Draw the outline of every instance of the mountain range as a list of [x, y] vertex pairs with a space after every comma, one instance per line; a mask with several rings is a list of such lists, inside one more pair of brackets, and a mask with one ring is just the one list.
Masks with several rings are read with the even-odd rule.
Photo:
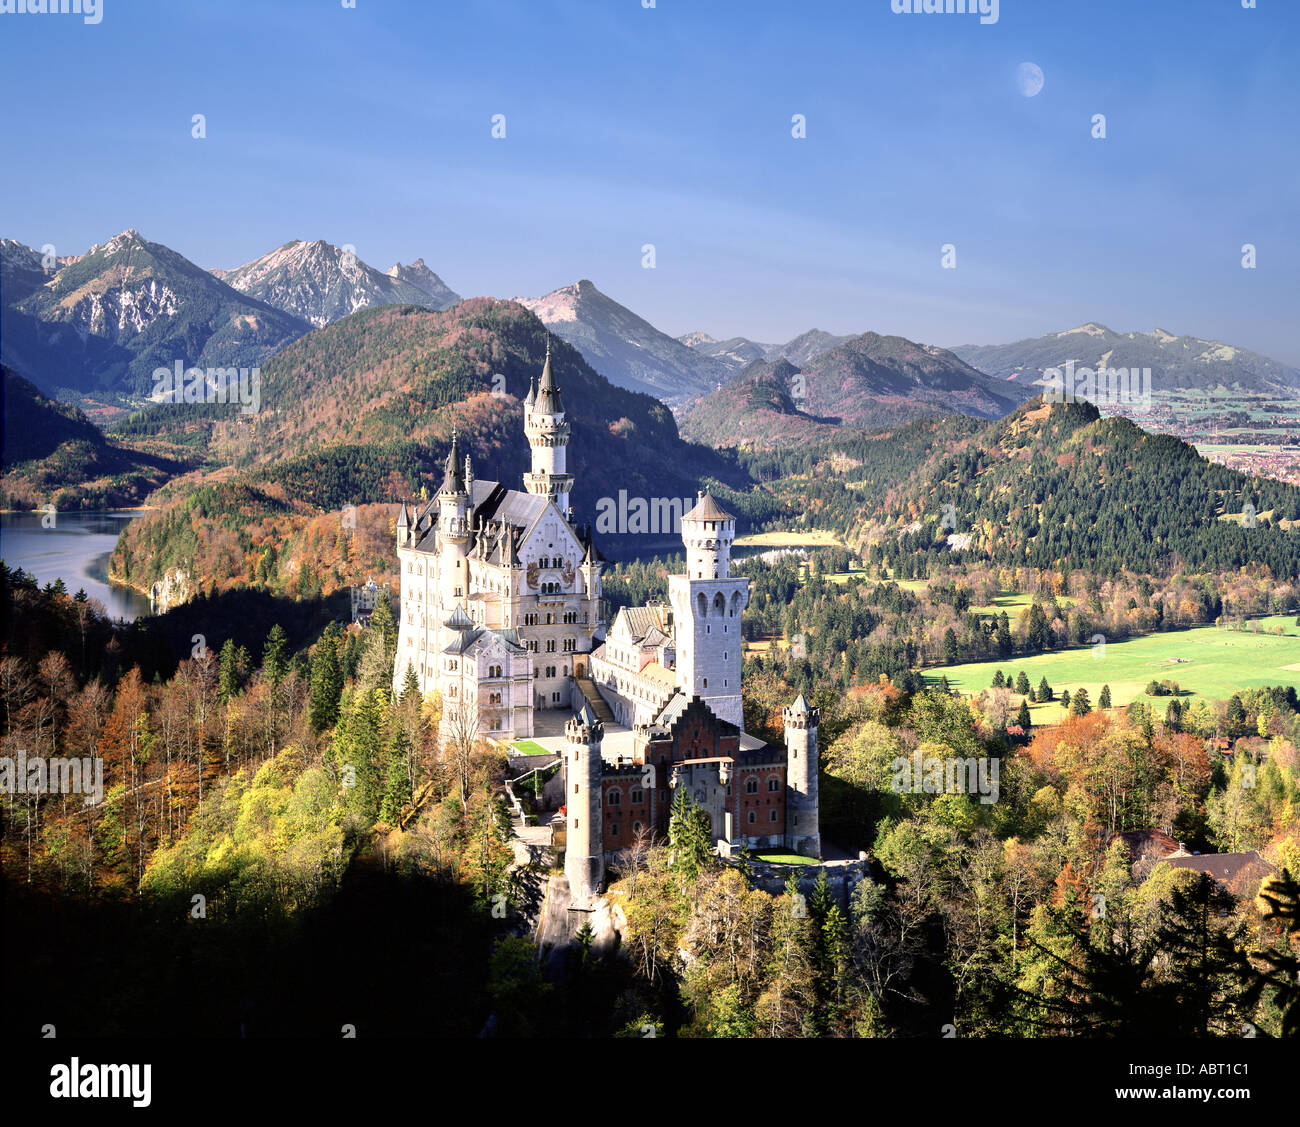
[[944, 350], [894, 336], [866, 333], [849, 338], [798, 366], [785, 359], [753, 362], [728, 383], [679, 410], [679, 423], [686, 437], [717, 446], [777, 447], [829, 439], [837, 427], [867, 429], [890, 426], [927, 415], [958, 413], [984, 419], [1000, 418], [1026, 398], [1025, 390], [992, 378]]
[[703, 355], [715, 359], [737, 372], [757, 360], [772, 362], [784, 359], [797, 366], [802, 365], [849, 340], [851, 336], [837, 336], [818, 329], [812, 329], [781, 345], [763, 344], [740, 336], [719, 341], [700, 331], [688, 333], [676, 339]]
[[461, 299], [420, 259], [408, 267], [397, 263], [384, 274], [360, 260], [354, 253], [319, 240], [312, 242], [294, 240], [261, 257], [232, 270], [213, 269], [213, 275], [239, 291], [319, 327], [362, 309], [378, 305], [409, 304], [444, 310]]
[[706, 392], [730, 378], [733, 368], [712, 357], [705, 356], [658, 329], [596, 288], [591, 281], [584, 279], [539, 298], [516, 298], [519, 303], [532, 311], [550, 331], [579, 350], [591, 366], [612, 383], [628, 389], [654, 395], [671, 405]]
[[180, 362], [186, 367], [258, 367], [284, 346], [322, 324], [375, 305], [410, 304], [442, 309], [460, 300], [422, 260], [381, 273], [344, 250], [322, 242], [292, 242], [235, 270], [205, 270], [176, 252], [129, 229], [82, 255], [56, 259], [50, 272], [43, 268], [41, 253], [11, 239], [0, 240], [0, 359], [48, 394], [121, 403], [146, 398], [154, 387], [153, 370]]
[[1074, 360], [1077, 367], [1106, 368], [1150, 368], [1153, 394], [1181, 389], [1237, 389], [1273, 395], [1293, 395], [1300, 386], [1300, 371], [1253, 352], [1215, 341], [1174, 334], [1158, 328], [1150, 332], [1119, 333], [1091, 321], [1077, 328], [1002, 345], [961, 345], [950, 350], [964, 361], [994, 376], [1021, 384], [1040, 385], [1044, 370]]

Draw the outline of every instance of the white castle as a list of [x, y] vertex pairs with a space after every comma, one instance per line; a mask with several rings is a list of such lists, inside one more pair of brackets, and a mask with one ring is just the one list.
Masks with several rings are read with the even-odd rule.
[[[393, 675], [397, 692], [413, 669], [421, 693], [441, 694], [443, 736], [478, 735], [510, 740], [534, 737], [539, 710], [567, 711], [565, 766], [570, 845], [566, 857], [576, 900], [588, 898], [599, 884], [604, 854], [617, 850], [644, 828], [666, 830], [671, 789], [686, 781], [710, 816], [716, 839], [801, 848], [818, 857], [816, 711], [799, 698], [785, 714], [786, 746], [778, 749], [743, 732], [741, 619], [749, 598], [749, 580], [729, 573], [736, 520], [705, 492], [681, 519], [686, 573], [669, 577], [667, 605], [622, 608], [607, 632], [601, 617], [601, 559], [590, 531], [574, 525], [569, 500], [575, 478], [566, 468], [570, 430], [553, 372], [549, 344], [542, 375], [524, 399], [524, 429], [532, 452], [523, 492], [474, 478], [469, 456], [462, 461], [454, 434], [442, 486], [424, 505], [402, 505], [397, 521], [397, 551], [401, 575], [398, 649]], [[601, 750], [606, 726], [629, 730], [623, 751]], [[647, 765], [656, 767], [654, 783], [643, 784]]]

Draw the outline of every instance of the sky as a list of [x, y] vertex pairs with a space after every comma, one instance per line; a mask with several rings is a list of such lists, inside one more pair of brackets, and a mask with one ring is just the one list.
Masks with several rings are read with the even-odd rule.
[[[994, 24], [970, 14], [896, 14], [885, 0], [557, 0], [252, 0], [103, 0], [100, 23], [69, 15], [0, 14], [0, 130], [7, 168], [0, 180], [0, 235], [77, 254], [131, 226], [205, 267], [234, 267], [297, 237], [346, 245], [379, 270], [420, 257], [460, 295], [537, 296], [583, 278], [673, 336], [694, 330], [779, 343], [813, 327], [844, 334], [871, 330], [944, 346], [1009, 342], [1096, 321], [1120, 332], [1164, 330], [1228, 342], [1300, 367], [1300, 150], [1295, 113], [1300, 103], [1300, 4], [1293, 0], [1082, 0], [1001, 0]], [[1042, 68], [1042, 91], [1027, 98], [1016, 79], [1024, 62]], [[1241, 268], [1245, 243], [1256, 247], [1256, 268]], [[193, 138], [192, 115], [205, 114], [206, 137]], [[1105, 114], [1106, 138], [1094, 139], [1093, 114]], [[504, 138], [493, 137], [493, 115], [504, 115]]]

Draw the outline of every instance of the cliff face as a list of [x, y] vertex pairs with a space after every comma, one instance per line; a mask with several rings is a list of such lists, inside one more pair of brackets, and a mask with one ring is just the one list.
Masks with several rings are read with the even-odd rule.
[[194, 584], [192, 578], [178, 566], [165, 572], [160, 580], [153, 583], [148, 593], [157, 613], [163, 613], [190, 600], [194, 594]]

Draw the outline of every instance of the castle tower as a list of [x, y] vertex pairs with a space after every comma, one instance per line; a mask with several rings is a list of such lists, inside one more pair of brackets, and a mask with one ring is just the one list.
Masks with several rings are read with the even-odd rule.
[[821, 859], [818, 796], [818, 738], [819, 709], [809, 707], [801, 693], [790, 707], [782, 710], [787, 757], [787, 784], [786, 834], [788, 847], [798, 852]]
[[[453, 431], [451, 448], [446, 461], [444, 481], [437, 494], [439, 509], [439, 596], [441, 607], [451, 607], [463, 600], [468, 592], [468, 574], [466, 560], [471, 538], [468, 488], [459, 463], [457, 437]], [[464, 466], [469, 469], [468, 457]]]
[[669, 576], [669, 596], [675, 612], [677, 686], [688, 696], [699, 695], [717, 716], [743, 729], [741, 686], [742, 645], [741, 618], [749, 597], [749, 578], [730, 575], [730, 550], [735, 537], [735, 518], [704, 492], [693, 509], [682, 517], [682, 535], [686, 550], [686, 575]]
[[546, 357], [543, 372], [535, 394], [530, 379], [530, 390], [524, 404], [525, 432], [531, 448], [532, 470], [523, 478], [528, 493], [548, 496], [567, 518], [570, 514], [570, 494], [575, 480], [567, 470], [567, 447], [570, 435], [570, 426], [565, 420], [565, 413], [553, 373], [550, 356], [550, 343], [548, 334]]
[[602, 757], [603, 725], [584, 700], [583, 708], [566, 723], [565, 768], [565, 797], [567, 808], [565, 871], [570, 886], [572, 908], [587, 909], [600, 891], [604, 875], [602, 808]]

